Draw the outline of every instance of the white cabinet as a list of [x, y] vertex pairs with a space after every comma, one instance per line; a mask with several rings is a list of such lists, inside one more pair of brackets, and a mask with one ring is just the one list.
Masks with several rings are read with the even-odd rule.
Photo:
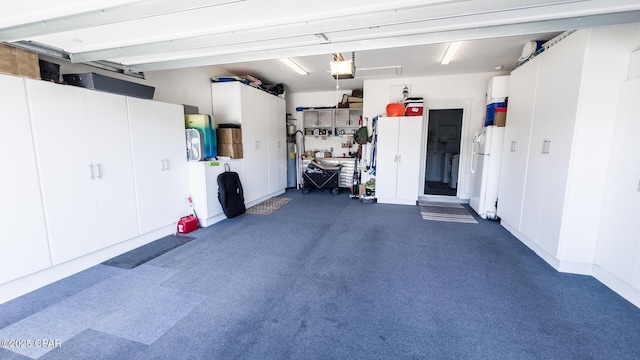
[[94, 173], [101, 234], [101, 247], [105, 247], [131, 238], [138, 235], [138, 225], [131, 145], [126, 99], [122, 96], [95, 91], [85, 91], [85, 98], [91, 143], [92, 164]]
[[34, 136], [43, 197], [51, 247], [52, 260], [55, 265], [100, 249], [100, 224], [95, 186], [97, 173], [91, 155], [91, 143], [84, 96], [85, 90], [77, 87], [63, 86], [38, 80], [27, 80], [27, 87], [29, 96]]
[[610, 166], [608, 171], [607, 184], [602, 209], [603, 214], [598, 236], [598, 246], [596, 256], [596, 264], [640, 291], [640, 220], [638, 215], [640, 207], [640, 163], [637, 158], [640, 153], [640, 142], [637, 137], [640, 132], [640, 123], [638, 119], [640, 115], [640, 78], [626, 82], [623, 86], [616, 124]]
[[230, 123], [241, 124], [242, 130], [243, 154], [243, 170], [241, 179], [245, 197], [245, 203], [249, 206], [284, 192], [286, 185], [286, 125], [285, 100], [273, 95], [238, 82], [212, 83], [213, 115], [218, 124]]
[[221, 161], [208, 161], [188, 162], [190, 189], [195, 211], [201, 226], [206, 227], [226, 218], [224, 214], [218, 198], [218, 190], [217, 179], [220, 174], [225, 171], [225, 164], [229, 165], [230, 171], [237, 172], [242, 179], [242, 160]]
[[415, 205], [419, 194], [421, 149], [423, 125], [423, 117], [380, 117], [377, 124], [378, 130], [376, 181], [376, 199], [381, 203]]
[[512, 85], [509, 97], [509, 107], [506, 124], [501, 166], [497, 213], [501, 219], [501, 223], [516, 229], [520, 229], [525, 179], [529, 149], [529, 144], [535, 98], [535, 94], [540, 57], [536, 57], [528, 63], [512, 72], [510, 81]]
[[58, 264], [136, 236], [138, 232], [132, 162], [125, 97], [33, 80], [27, 81], [38, 163], [41, 176], [46, 216], [48, 223], [53, 263]]
[[531, 121], [526, 160], [523, 154], [515, 156], [510, 155], [509, 149], [514, 143], [518, 152], [523, 150], [523, 142], [515, 137], [507, 137], [505, 147], [506, 160], [501, 172], [501, 187], [512, 187], [501, 191], [498, 206], [504, 226], [557, 270], [585, 274], [592, 274], [601, 219], [604, 214], [601, 203], [607, 188], [606, 177], [613, 140], [612, 113], [617, 106], [620, 87], [626, 75], [628, 55], [635, 46], [633, 36], [625, 35], [625, 27], [579, 30], [560, 41], [514, 72], [511, 80], [508, 119], [506, 125], [509, 134], [526, 134], [526, 123]]
[[135, 98], [127, 98], [132, 144], [138, 216], [141, 234], [167, 226], [175, 223], [188, 212], [188, 176], [183, 108], [177, 105]]
[[42, 202], [40, 194], [39, 183], [28, 110], [23, 79], [0, 74], [0, 120], [0, 161], [4, 168], [1, 176], [2, 182], [0, 189], [0, 226], [2, 233], [0, 240], [0, 284], [19, 278], [51, 266]]

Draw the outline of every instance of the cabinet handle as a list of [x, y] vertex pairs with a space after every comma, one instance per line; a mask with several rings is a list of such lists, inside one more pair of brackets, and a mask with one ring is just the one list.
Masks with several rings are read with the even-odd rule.
[[165, 159], [164, 161], [166, 162], [165, 170], [168, 171], [170, 170], [169, 161], [169, 159]]
[[550, 152], [550, 140], [545, 140], [544, 139], [543, 144], [542, 154], [549, 154]]
[[547, 140], [547, 142], [546, 153], [549, 154], [550, 152], [550, 146], [551, 140]]
[[100, 179], [101, 177], [102, 179], [101, 170], [101, 166], [100, 164], [96, 164], [97, 171], [97, 175], [96, 177]]
[[88, 165], [89, 171], [89, 177], [90, 179], [94, 179], [93, 169], [93, 165], [91, 164]]
[[517, 148], [517, 141], [512, 141], [511, 144], [511, 152], [516, 152]]

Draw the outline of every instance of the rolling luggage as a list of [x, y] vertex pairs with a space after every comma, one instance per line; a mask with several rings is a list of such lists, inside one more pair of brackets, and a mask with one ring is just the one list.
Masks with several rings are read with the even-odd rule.
[[218, 197], [224, 213], [229, 219], [245, 213], [246, 210], [244, 200], [243, 189], [240, 180], [239, 175], [235, 172], [230, 171], [228, 164], [225, 164], [225, 172], [221, 173], [217, 178], [218, 188]]

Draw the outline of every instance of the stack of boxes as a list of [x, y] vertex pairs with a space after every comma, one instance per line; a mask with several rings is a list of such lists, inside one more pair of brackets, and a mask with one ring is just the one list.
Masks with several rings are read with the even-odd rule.
[[231, 127], [220, 127], [217, 129], [218, 151], [218, 156], [222, 156], [229, 157], [233, 159], [240, 159], [243, 157], [242, 138], [242, 132], [241, 128]]

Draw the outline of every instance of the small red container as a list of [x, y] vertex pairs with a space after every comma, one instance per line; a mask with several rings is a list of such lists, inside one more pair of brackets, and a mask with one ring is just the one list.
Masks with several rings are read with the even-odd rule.
[[408, 104], [406, 110], [406, 116], [422, 116], [424, 107], [422, 105], [412, 104]]
[[180, 219], [177, 224], [177, 232], [185, 234], [191, 232], [195, 230], [199, 227], [197, 218], [191, 215], [180, 218]]

